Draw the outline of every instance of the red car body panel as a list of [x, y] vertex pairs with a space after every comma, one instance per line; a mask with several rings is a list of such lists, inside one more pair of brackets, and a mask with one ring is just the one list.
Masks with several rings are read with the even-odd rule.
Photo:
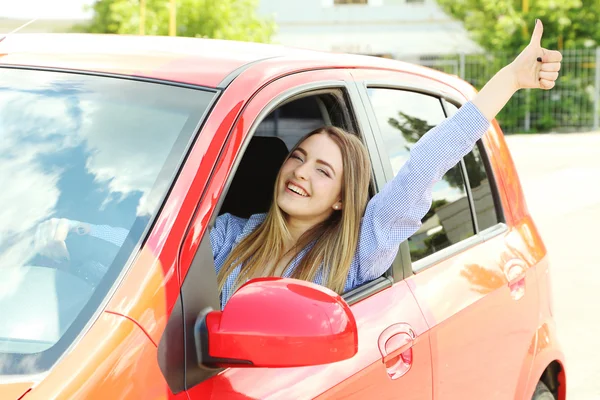
[[48, 376], [27, 393], [24, 399], [47, 399], [51, 398], [120, 399], [137, 398], [140, 393], [147, 398], [162, 399], [167, 398], [181, 400], [188, 399], [185, 391], [173, 396], [166, 384], [157, 363], [157, 348], [137, 325], [128, 318], [104, 311], [70, 354], [58, 363]]

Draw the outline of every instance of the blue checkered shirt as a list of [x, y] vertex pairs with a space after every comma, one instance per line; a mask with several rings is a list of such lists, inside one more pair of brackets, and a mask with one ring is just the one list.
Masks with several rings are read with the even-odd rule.
[[[397, 253], [400, 243], [407, 239], [420, 228], [422, 218], [431, 207], [433, 185], [441, 179], [444, 174], [472, 150], [476, 141], [482, 137], [489, 127], [489, 122], [472, 103], [465, 103], [455, 115], [445, 120], [422, 137], [411, 150], [409, 158], [392, 181], [388, 182], [379, 193], [370, 200], [361, 223], [358, 247], [351, 264], [344, 291], [348, 291], [376, 278], [383, 275], [391, 265]], [[218, 273], [233, 247], [249, 234], [264, 221], [266, 214], [256, 214], [245, 220], [227, 213], [218, 217], [210, 235], [216, 271]], [[221, 296], [222, 307], [226, 304], [234, 292], [235, 282], [240, 272], [240, 265], [227, 278]], [[289, 277], [309, 249], [305, 247], [292, 261], [282, 276]], [[105, 227], [102, 234], [93, 230], [92, 235], [105, 238], [118, 245], [118, 243], [110, 239]], [[322, 266], [313, 282], [321, 285], [324, 281]], [[122, 237], [122, 233], [113, 236]]]

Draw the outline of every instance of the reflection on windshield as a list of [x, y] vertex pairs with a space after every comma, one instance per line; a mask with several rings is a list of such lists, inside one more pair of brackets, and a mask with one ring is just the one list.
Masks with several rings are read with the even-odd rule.
[[[390, 159], [394, 174], [397, 174], [408, 159], [410, 150], [426, 133], [446, 118], [440, 102], [437, 97], [402, 90], [386, 89], [369, 89], [369, 94]], [[469, 202], [467, 197], [465, 181], [460, 164], [450, 169], [433, 187], [431, 208], [422, 219], [420, 228], [408, 240], [412, 262], [418, 260], [474, 235], [474, 230]]]
[[[198, 123], [213, 96], [210, 92], [119, 79], [28, 70], [3, 69], [0, 78], [0, 201], [0, 318], [0, 352], [19, 353], [36, 353], [52, 347], [70, 326], [87, 302], [113, 262], [134, 222], [145, 225], [156, 212]], [[117, 227], [117, 238], [103, 236], [102, 231], [105, 226]]]

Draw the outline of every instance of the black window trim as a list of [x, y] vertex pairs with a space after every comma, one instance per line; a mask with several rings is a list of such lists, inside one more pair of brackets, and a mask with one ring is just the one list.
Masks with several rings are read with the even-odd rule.
[[[492, 191], [496, 212], [499, 222], [483, 231], [479, 231], [471, 189], [468, 183], [468, 176], [463, 158], [460, 162], [461, 169], [467, 185], [465, 189], [467, 194], [474, 226], [474, 235], [466, 239], [420, 259], [414, 262], [411, 260], [408, 239], [401, 243], [395, 263], [393, 277], [395, 283], [432, 267], [445, 260], [508, 231], [505, 221], [497, 185], [497, 179], [491, 167], [487, 154], [480, 139], [476, 144], [485, 167], [488, 178]], [[368, 95], [368, 89], [386, 89], [408, 91], [438, 98], [443, 112], [447, 118], [448, 114], [445, 102], [449, 102], [459, 108], [467, 101], [451, 95], [447, 92], [433, 86], [428, 86], [412, 84], [408, 82], [391, 82], [383, 80], [365, 80], [356, 83], [368, 115], [371, 128], [377, 144], [388, 181], [394, 178], [393, 170], [386, 153], [382, 135], [378, 125], [376, 116]]]
[[[467, 195], [468, 199], [469, 207], [472, 219], [473, 234], [477, 234], [479, 232], [479, 228], [477, 215], [476, 211], [474, 198], [472, 193], [469, 176], [468, 175], [468, 171], [463, 157], [459, 163], [461, 170], [461, 174], [463, 178], [465, 186], [465, 191]], [[447, 114], [445, 118], [448, 118]]]

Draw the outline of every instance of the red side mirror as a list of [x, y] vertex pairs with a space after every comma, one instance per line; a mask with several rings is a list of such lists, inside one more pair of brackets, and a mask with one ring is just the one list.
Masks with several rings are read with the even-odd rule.
[[212, 311], [199, 315], [195, 327], [195, 338], [199, 364], [210, 367], [244, 366], [249, 367], [295, 367], [330, 363], [350, 358], [356, 354], [358, 347], [357, 325], [351, 310], [345, 301], [336, 293], [326, 288], [306, 281], [271, 277], [251, 280], [236, 291], [222, 311]]

